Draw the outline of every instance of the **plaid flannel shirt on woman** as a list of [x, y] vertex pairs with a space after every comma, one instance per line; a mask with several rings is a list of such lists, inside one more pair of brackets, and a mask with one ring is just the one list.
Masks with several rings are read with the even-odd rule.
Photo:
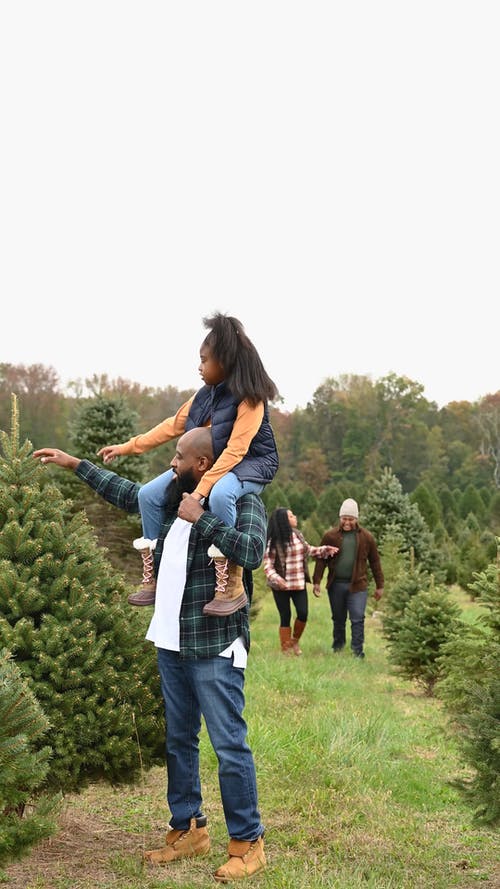
[[276, 570], [275, 564], [277, 555], [275, 549], [271, 550], [269, 542], [266, 548], [263, 565], [267, 580], [270, 584], [280, 576], [286, 580], [288, 590], [303, 590], [310, 579], [307, 563], [308, 557], [314, 557], [321, 554], [321, 547], [310, 546], [300, 532], [292, 531], [292, 541], [285, 547], [285, 562], [282, 574]]

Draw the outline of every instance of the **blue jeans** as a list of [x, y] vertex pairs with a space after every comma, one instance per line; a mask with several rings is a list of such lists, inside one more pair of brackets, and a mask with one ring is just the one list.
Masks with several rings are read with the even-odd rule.
[[244, 670], [233, 666], [232, 658], [218, 656], [198, 659], [180, 657], [179, 653], [159, 648], [157, 654], [166, 719], [167, 800], [171, 813], [170, 827], [181, 830], [189, 828], [190, 819], [202, 815], [202, 800], [199, 770], [199, 735], [203, 716], [212, 746], [217, 756], [219, 784], [226, 825], [230, 838], [253, 841], [264, 833], [258, 808], [255, 766], [252, 753], [246, 741], [247, 727], [243, 718], [244, 700]]
[[360, 655], [363, 651], [365, 613], [368, 595], [367, 590], [353, 593], [349, 592], [350, 582], [335, 581], [328, 590], [333, 626], [333, 650], [341, 650], [346, 645], [346, 622], [348, 614], [351, 624], [351, 648], [354, 653]]
[[[149, 539], [157, 539], [163, 522], [166, 489], [174, 477], [173, 470], [170, 469], [140, 487], [138, 498], [142, 522], [143, 536]], [[240, 481], [233, 472], [229, 472], [216, 482], [210, 493], [210, 510], [227, 525], [234, 527], [236, 519], [236, 502], [243, 494], [250, 493], [260, 494], [264, 488], [264, 484], [248, 481]]]

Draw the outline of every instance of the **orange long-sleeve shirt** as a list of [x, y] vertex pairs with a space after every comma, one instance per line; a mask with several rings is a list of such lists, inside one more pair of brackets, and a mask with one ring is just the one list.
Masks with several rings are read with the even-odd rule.
[[[255, 407], [251, 407], [247, 401], [242, 401], [239, 405], [231, 434], [226, 446], [210, 470], [206, 472], [196, 487], [195, 492], [203, 497], [207, 497], [215, 483], [241, 461], [247, 453], [252, 440], [260, 428], [264, 415], [264, 405], [262, 401]], [[186, 420], [194, 395], [181, 406], [173, 417], [167, 418], [147, 432], [136, 436], [119, 446], [122, 456], [143, 454], [183, 434], [185, 430]], [[207, 426], [212, 425], [208, 421]]]

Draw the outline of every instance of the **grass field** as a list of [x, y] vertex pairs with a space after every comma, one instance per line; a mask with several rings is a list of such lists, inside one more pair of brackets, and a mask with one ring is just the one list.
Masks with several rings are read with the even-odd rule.
[[[250, 882], [262, 889], [443, 889], [500, 886], [500, 846], [498, 829], [477, 825], [453, 781], [468, 774], [446, 729], [446, 714], [438, 699], [425, 697], [418, 688], [390, 672], [380, 628], [380, 618], [368, 609], [365, 661], [353, 658], [348, 651], [333, 655], [331, 648], [331, 621], [325, 592], [319, 600], [310, 595], [310, 618], [301, 642], [302, 657], [283, 657], [278, 648], [278, 615], [269, 592], [264, 592], [253, 625], [246, 689], [249, 738], [256, 760], [262, 818], [266, 826], [267, 870]], [[164, 769], [151, 770], [138, 786], [117, 789], [95, 785], [80, 795], [65, 798], [58, 834], [6, 869], [7, 889], [197, 889], [215, 884], [212, 873], [226, 858], [227, 838], [219, 799], [215, 756], [203, 731], [202, 740], [202, 775], [212, 847], [207, 858], [175, 863], [167, 869], [143, 865], [142, 850], [161, 845], [168, 818]], [[463, 594], [456, 596], [471, 621], [478, 609]], [[262, 578], [257, 575], [257, 590], [263, 592]]]

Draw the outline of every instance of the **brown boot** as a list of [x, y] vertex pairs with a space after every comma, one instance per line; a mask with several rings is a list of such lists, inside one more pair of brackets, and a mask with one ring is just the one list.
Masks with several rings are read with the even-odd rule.
[[228, 846], [229, 860], [215, 872], [214, 876], [217, 881], [225, 883], [250, 877], [264, 869], [266, 866], [263, 838], [259, 837], [258, 839], [252, 842], [248, 841], [242, 841], [231, 839]]
[[293, 636], [291, 642], [292, 649], [294, 654], [298, 656], [302, 654], [302, 651], [299, 646], [298, 642], [303, 632], [306, 625], [306, 622], [296, 619], [294, 623]]
[[207, 817], [191, 818], [189, 829], [185, 830], [170, 829], [166, 835], [165, 846], [157, 850], [144, 851], [144, 858], [157, 864], [163, 865], [183, 857], [193, 857], [207, 854], [210, 848], [210, 841], [206, 825]]
[[292, 645], [291, 632], [291, 627], [280, 627], [279, 631], [281, 650], [284, 655], [289, 655], [293, 653]]
[[134, 548], [140, 552], [143, 562], [143, 577], [141, 585], [135, 593], [131, 594], [128, 598], [128, 603], [137, 606], [154, 605], [155, 601], [156, 585], [156, 580], [154, 572], [154, 550], [157, 540], [150, 540], [142, 537], [134, 540], [133, 543]]
[[214, 563], [216, 579], [214, 599], [205, 604], [202, 614], [221, 617], [230, 615], [246, 605], [248, 601], [242, 579], [243, 571], [242, 567], [228, 560], [217, 547], [211, 545], [208, 550], [208, 554]]

